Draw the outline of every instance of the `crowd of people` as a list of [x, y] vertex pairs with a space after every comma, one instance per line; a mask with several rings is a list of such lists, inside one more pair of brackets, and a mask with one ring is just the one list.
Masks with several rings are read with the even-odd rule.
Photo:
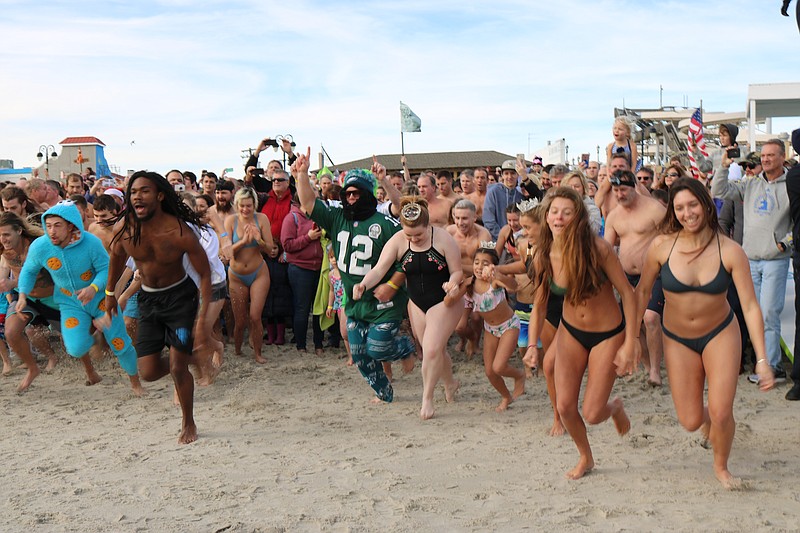
[[[460, 385], [453, 371], [449, 340], [469, 358], [481, 351], [486, 377], [501, 398], [495, 410], [502, 412], [524, 393], [528, 379], [543, 372], [554, 414], [551, 435], [570, 434], [579, 452], [579, 462], [566, 475], [579, 479], [595, 466], [585, 426], [611, 419], [621, 435], [632, 425], [620, 398], [611, 396], [617, 377], [634, 374], [642, 364], [652, 387], [661, 387], [664, 361], [678, 419], [688, 431], [700, 429], [714, 449], [714, 472], [725, 488], [739, 485], [727, 468], [735, 428], [733, 404], [739, 374], [752, 368], [750, 379], [764, 391], [785, 380], [780, 324], [790, 260], [798, 281], [800, 257], [791, 244], [800, 238], [800, 166], [793, 166], [780, 139], [765, 142], [759, 153], [741, 154], [735, 124], [719, 126], [720, 144], [691, 173], [676, 156], [664, 167], [647, 167], [639, 159], [628, 122], [616, 120], [604, 163], [582, 159], [578, 165], [544, 165], [541, 158], [508, 160], [499, 167], [464, 169], [456, 179], [446, 170], [411, 173], [404, 155], [401, 172], [389, 172], [375, 159], [370, 169], [310, 173], [310, 150], [296, 155], [288, 141], [281, 144], [289, 168], [275, 159], [260, 169], [258, 156], [275, 141], [263, 139], [247, 162], [241, 180], [204, 171], [199, 180], [191, 171], [137, 172], [126, 178], [70, 173], [63, 182], [33, 178], [2, 187], [0, 289], [4, 294], [3, 374], [13, 373], [12, 352], [26, 370], [17, 390], [26, 391], [41, 372], [35, 353], [47, 359], [45, 371], [58, 364], [58, 347], [50, 344], [54, 332], [60, 333], [65, 353], [82, 361], [89, 385], [101, 380], [91, 361], [107, 350], [116, 356], [136, 395], [147, 393], [141, 382], [172, 376], [182, 413], [181, 444], [198, 438], [193, 416], [194, 385], [211, 385], [222, 368], [225, 345], [231, 340], [237, 356], [249, 352], [257, 364], [265, 364], [263, 345], [286, 345], [290, 329], [296, 352], [307, 353], [309, 333], [317, 357], [334, 348], [364, 377], [378, 403], [393, 401], [392, 364], [399, 361], [408, 373], [420, 359], [423, 385], [420, 419], [435, 417], [434, 392], [442, 381], [447, 402], [455, 401]], [[800, 364], [794, 362], [788, 400], [800, 400]], [[791, 140], [800, 151], [799, 129]]]

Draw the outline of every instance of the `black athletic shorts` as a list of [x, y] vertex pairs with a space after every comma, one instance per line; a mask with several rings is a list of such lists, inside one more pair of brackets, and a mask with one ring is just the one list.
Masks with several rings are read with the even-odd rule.
[[139, 293], [139, 306], [140, 316], [138, 323], [137, 339], [135, 345], [138, 357], [160, 353], [164, 346], [171, 347], [190, 355], [193, 349], [193, 339], [192, 332], [198, 309], [198, 290], [191, 278], [187, 276], [183, 281], [173, 287], [153, 292], [142, 288]]

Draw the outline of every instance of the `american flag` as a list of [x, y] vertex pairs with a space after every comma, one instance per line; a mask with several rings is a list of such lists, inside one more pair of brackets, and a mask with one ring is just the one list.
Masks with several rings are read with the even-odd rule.
[[701, 109], [697, 108], [691, 117], [688, 132], [688, 155], [693, 176], [699, 179], [699, 168], [694, 153], [695, 148], [698, 148], [700, 152], [704, 157], [708, 157], [708, 153], [706, 147], [703, 134], [703, 123]]

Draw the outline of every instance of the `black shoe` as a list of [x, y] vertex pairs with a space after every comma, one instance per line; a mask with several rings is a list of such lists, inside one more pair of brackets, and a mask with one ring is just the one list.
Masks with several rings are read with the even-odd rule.
[[786, 397], [785, 395], [786, 400], [792, 401], [796, 401], [800, 400], [800, 381], [796, 381], [791, 389], [787, 392]]
[[783, 368], [773, 368], [774, 378], [774, 384], [780, 384], [785, 383], [787, 379], [787, 374]]

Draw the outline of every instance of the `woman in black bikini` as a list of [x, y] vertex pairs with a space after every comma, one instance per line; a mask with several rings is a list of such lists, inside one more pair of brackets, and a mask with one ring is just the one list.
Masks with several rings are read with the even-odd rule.
[[[734, 281], [758, 361], [756, 366], [761, 390], [767, 390], [773, 386], [773, 375], [765, 357], [763, 318], [755, 296], [747, 257], [736, 242], [720, 234], [715, 206], [707, 190], [699, 181], [682, 177], [671, 185], [667, 212], [660, 228], [662, 234], [654, 239], [647, 253], [640, 281], [636, 291], [638, 303], [637, 324], [641, 321], [654, 280], [660, 272], [665, 296], [665, 303], [663, 316], [664, 354], [670, 386], [679, 423], [690, 432], [700, 429], [713, 446], [715, 475], [725, 488], [738, 488], [742, 483], [730, 474], [727, 465], [735, 430], [733, 404], [738, 380], [741, 343], [739, 328], [726, 299], [728, 285]], [[704, 405], [704, 384], [708, 381], [708, 406]]]
[[[611, 246], [592, 232], [587, 211], [581, 197], [571, 188], [559, 187], [550, 190], [543, 200], [546, 222], [542, 229], [530, 271], [536, 293], [529, 329], [529, 345], [526, 364], [539, 360], [536, 341], [542, 330], [550, 294], [563, 294], [563, 309], [555, 340], [554, 380], [557, 406], [563, 425], [574, 441], [580, 454], [579, 463], [565, 475], [571, 479], [578, 479], [593, 468], [594, 462], [583, 419], [578, 409], [578, 398], [584, 374], [588, 367], [588, 377], [584, 394], [583, 417], [593, 425], [612, 418], [619, 434], [625, 435], [631, 427], [620, 398], [609, 399], [617, 373], [632, 373], [639, 357], [638, 326], [635, 321], [636, 303], [633, 291]], [[615, 298], [613, 288], [619, 292], [625, 312], [624, 319]]]
[[426, 201], [420, 197], [403, 197], [400, 206], [400, 220], [403, 229], [392, 237], [384, 247], [378, 262], [353, 289], [353, 299], [358, 300], [364, 292], [377, 284], [391, 267], [398, 263], [406, 274], [406, 282], [410, 301], [408, 307], [415, 335], [421, 344], [424, 355], [422, 364], [423, 396], [420, 417], [425, 420], [434, 417], [433, 399], [435, 387], [440, 378], [444, 381], [447, 402], [452, 401], [459, 385], [452, 375], [452, 361], [446, 349], [448, 339], [454, 331], [464, 309], [463, 298], [449, 298], [445, 303], [445, 296], [456, 293], [463, 276], [459, 245], [446, 230], [429, 224], [429, 215]]

